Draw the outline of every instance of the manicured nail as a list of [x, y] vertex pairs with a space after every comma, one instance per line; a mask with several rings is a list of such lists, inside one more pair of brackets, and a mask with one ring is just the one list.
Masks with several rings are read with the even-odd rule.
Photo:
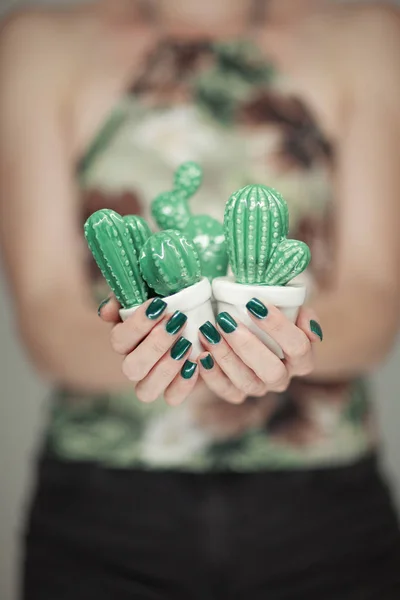
[[235, 331], [237, 327], [237, 324], [235, 320], [226, 312], [222, 312], [216, 317], [217, 322], [221, 328], [225, 333], [231, 333]]
[[158, 318], [165, 310], [167, 307], [167, 305], [161, 298], [155, 297], [149, 305], [146, 310], [146, 315], [150, 320], [154, 320]]
[[181, 375], [184, 379], [188, 380], [191, 379], [195, 372], [198, 364], [189, 360], [186, 360], [181, 370]]
[[171, 356], [174, 360], [181, 360], [193, 344], [185, 338], [184, 337], [180, 337], [175, 343], [172, 347], [170, 352]]
[[203, 367], [207, 370], [211, 370], [215, 364], [213, 358], [210, 353], [207, 356], [201, 359], [200, 360], [201, 363]]
[[250, 313], [258, 319], [264, 319], [266, 318], [268, 314], [268, 310], [266, 306], [259, 300], [256, 298], [252, 298], [246, 305], [247, 308]]
[[177, 310], [171, 317], [167, 322], [165, 328], [169, 334], [174, 335], [183, 327], [187, 320], [187, 316], [183, 313]]
[[101, 315], [101, 311], [103, 307], [107, 304], [108, 304], [111, 299], [111, 297], [108, 297], [102, 301], [98, 307], [98, 314], [99, 318]]
[[208, 321], [202, 325], [199, 329], [200, 329], [200, 331], [207, 340], [209, 342], [214, 345], [220, 342], [221, 340], [221, 336], [220, 334], [213, 324], [209, 321]]
[[314, 320], [311, 320], [310, 323], [310, 327], [311, 331], [319, 337], [322, 342], [323, 339], [323, 334], [322, 329], [318, 322]]

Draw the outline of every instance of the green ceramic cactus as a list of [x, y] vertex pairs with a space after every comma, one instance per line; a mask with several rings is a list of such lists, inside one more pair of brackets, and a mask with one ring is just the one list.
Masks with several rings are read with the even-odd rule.
[[160, 296], [168, 296], [178, 292], [200, 281], [201, 277], [201, 268], [199, 258], [192, 242], [177, 231], [168, 230], [154, 234], [145, 242], [140, 255], [140, 267], [143, 277], [151, 288]]
[[145, 219], [137, 215], [128, 215], [123, 217], [126, 226], [137, 256], [139, 257], [142, 248], [147, 239], [153, 234], [148, 224]]
[[226, 275], [228, 268], [228, 256], [224, 233], [224, 229], [222, 223], [207, 215], [192, 216], [184, 230], [184, 235], [193, 241], [199, 256], [202, 275], [212, 280], [213, 278]]
[[153, 200], [151, 207], [152, 216], [160, 229], [173, 229], [181, 231], [185, 228], [191, 216], [191, 212], [187, 201], [194, 195], [200, 186], [202, 181], [202, 170], [200, 166], [193, 162], [189, 161], [182, 164], [176, 171], [174, 175], [173, 188], [171, 191], [163, 192]]
[[203, 175], [202, 169], [196, 162], [189, 161], [182, 164], [176, 171], [174, 175], [174, 191], [178, 192], [185, 198], [189, 199], [196, 193], [202, 183]]
[[226, 205], [224, 220], [224, 228], [231, 268], [238, 283], [266, 285], [285, 285], [307, 267], [310, 259], [310, 253], [307, 245], [286, 238], [289, 228], [289, 217], [287, 205], [281, 195], [275, 189], [260, 185], [248, 185], [232, 195]]
[[310, 249], [305, 243], [297, 240], [292, 240], [284, 239], [277, 247], [268, 266], [266, 273], [266, 284], [271, 285], [283, 286], [306, 269], [311, 259]]
[[144, 302], [148, 297], [146, 285], [141, 275], [135, 246], [140, 244], [140, 240], [133, 242], [133, 228], [128, 228], [125, 219], [111, 209], [103, 209], [92, 214], [85, 223], [84, 230], [86, 239], [90, 249], [104, 277], [123, 308], [130, 308]]

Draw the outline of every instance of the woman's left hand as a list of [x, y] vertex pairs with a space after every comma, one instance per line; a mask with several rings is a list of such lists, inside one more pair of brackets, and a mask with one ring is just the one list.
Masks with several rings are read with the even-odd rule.
[[249, 316], [258, 327], [267, 334], [282, 348], [284, 359], [280, 359], [270, 350], [243, 324], [234, 320], [232, 316], [225, 312], [218, 314], [215, 327], [209, 322], [200, 327], [201, 341], [208, 352], [201, 355], [199, 360], [201, 376], [209, 388], [218, 396], [230, 402], [241, 403], [249, 396], [262, 396], [269, 392], [282, 392], [286, 390], [292, 377], [309, 375], [313, 369], [313, 344], [322, 341], [322, 331], [313, 312], [305, 308], [301, 308], [296, 324], [288, 320], [279, 309], [273, 306], [266, 306], [257, 299], [253, 299], [247, 306]]

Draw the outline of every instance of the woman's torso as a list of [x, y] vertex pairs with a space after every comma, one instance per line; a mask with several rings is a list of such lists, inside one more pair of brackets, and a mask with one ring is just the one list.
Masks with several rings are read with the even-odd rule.
[[[306, 275], [310, 292], [328, 283], [331, 265], [330, 230], [333, 203], [329, 183], [329, 172], [334, 149], [323, 137], [305, 109], [290, 93], [290, 83], [279, 77], [251, 44], [239, 41], [231, 44], [186, 43], [170, 42], [158, 45], [82, 160], [77, 176], [82, 192], [82, 226], [86, 217], [99, 208], [110, 207], [123, 214], [139, 213], [150, 219], [149, 203], [160, 192], [170, 189], [174, 169], [187, 159], [201, 163], [205, 174], [204, 184], [192, 202], [193, 214], [210, 214], [222, 221], [224, 205], [231, 192], [248, 183], [261, 182], [280, 189], [288, 203], [291, 217], [291, 235], [308, 242], [314, 255], [311, 267]], [[250, 471], [254, 470], [304, 468], [322, 465], [350, 463], [366, 453], [375, 444], [375, 429], [365, 383], [360, 381], [315, 385], [296, 380], [285, 394], [249, 399], [241, 406], [233, 405], [208, 396], [205, 388], [199, 387], [195, 396], [178, 408], [169, 408], [161, 400], [149, 406], [136, 401], [134, 392], [89, 396], [59, 389], [52, 400], [46, 447], [47, 452], [66, 460], [95, 461], [116, 467], [132, 467], [148, 469], [219, 470]], [[100, 300], [108, 293], [105, 284], [88, 253], [94, 295]]]

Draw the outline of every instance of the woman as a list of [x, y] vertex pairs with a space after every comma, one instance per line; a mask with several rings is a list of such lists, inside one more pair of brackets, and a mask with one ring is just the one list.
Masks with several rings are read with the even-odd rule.
[[[399, 16], [394, 9], [374, 7], [326, 7], [317, 2], [184, 1], [146, 3], [106, 1], [64, 12], [34, 12], [17, 15], [4, 25], [1, 40], [0, 90], [1, 239], [21, 335], [38, 368], [55, 382], [56, 388], [27, 534], [23, 597], [28, 600], [54, 598], [162, 598], [397, 599], [400, 589], [400, 537], [391, 501], [376, 467], [377, 435], [363, 377], [386, 356], [398, 330], [399, 271], [398, 204], [400, 177], [396, 155], [400, 119]], [[116, 301], [102, 302], [97, 319], [92, 298], [105, 291], [82, 240], [84, 216], [103, 206], [148, 215], [149, 200], [169, 187], [173, 169], [186, 159], [202, 162], [207, 180], [192, 209], [221, 215], [228, 195], [245, 182], [261, 180], [280, 188], [291, 205], [292, 233], [310, 243], [314, 258], [310, 281], [312, 308], [304, 309], [294, 327], [272, 306], [249, 305], [255, 321], [281, 344], [286, 354], [284, 363], [262, 348], [241, 324], [203, 326], [199, 334], [206, 350], [197, 364], [187, 364], [185, 355], [171, 359], [170, 350], [184, 333], [184, 316], [175, 327], [161, 302], [148, 303], [124, 324], [118, 323]]]

